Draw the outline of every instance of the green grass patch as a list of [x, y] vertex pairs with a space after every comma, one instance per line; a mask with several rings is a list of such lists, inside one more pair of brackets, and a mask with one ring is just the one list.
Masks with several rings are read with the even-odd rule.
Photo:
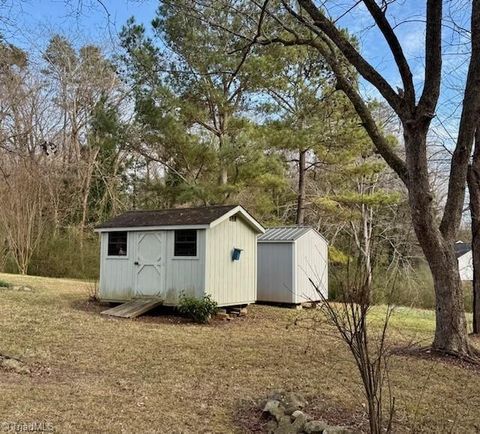
[[11, 284], [5, 280], [1, 279], [0, 280], [0, 287], [7, 288], [11, 287]]

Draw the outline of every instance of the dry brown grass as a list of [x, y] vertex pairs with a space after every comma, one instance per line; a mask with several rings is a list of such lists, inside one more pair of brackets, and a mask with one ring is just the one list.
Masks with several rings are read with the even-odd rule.
[[[0, 352], [20, 358], [30, 366], [40, 367], [28, 375], [0, 371], [0, 422], [21, 422], [44, 421], [53, 423], [57, 432], [167, 432], [238, 432], [261, 427], [255, 407], [257, 401], [274, 388], [301, 392], [311, 399], [310, 411], [335, 421], [354, 422], [360, 427], [364, 421], [364, 410], [355, 370], [345, 349], [327, 328], [315, 331], [292, 325], [295, 316], [312, 315], [308, 310], [303, 312], [264, 306], [251, 306], [248, 318], [209, 326], [194, 325], [171, 317], [147, 316], [140, 320], [121, 320], [100, 316], [101, 307], [88, 302], [88, 284], [81, 281], [0, 275], [0, 278], [15, 284], [26, 284], [35, 288], [33, 293], [4, 290], [0, 295]], [[476, 432], [479, 428], [480, 376], [478, 371], [436, 360], [398, 355], [392, 359], [392, 379], [398, 407], [398, 432], [405, 432], [414, 424], [418, 431]], [[403, 309], [396, 314], [392, 326], [398, 345], [413, 341], [427, 344], [431, 339], [434, 322], [432, 312]]]

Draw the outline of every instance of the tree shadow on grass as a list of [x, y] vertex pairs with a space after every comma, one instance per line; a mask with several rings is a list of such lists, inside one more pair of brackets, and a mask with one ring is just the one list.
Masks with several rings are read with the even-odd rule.
[[480, 358], [472, 357], [461, 357], [455, 354], [450, 355], [450, 354], [434, 350], [430, 347], [414, 346], [400, 346], [392, 349], [392, 354], [397, 356], [410, 357], [435, 362], [441, 363], [446, 365], [459, 367], [470, 371], [480, 372]]

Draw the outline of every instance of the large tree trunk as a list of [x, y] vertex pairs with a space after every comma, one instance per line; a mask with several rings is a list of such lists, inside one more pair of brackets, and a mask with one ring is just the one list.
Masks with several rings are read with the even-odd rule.
[[467, 176], [470, 200], [471, 225], [472, 241], [473, 286], [473, 334], [480, 334], [480, 130], [477, 129], [475, 137], [475, 147], [472, 162], [469, 167]]
[[425, 224], [429, 220], [422, 213], [421, 208], [415, 205], [416, 199], [410, 199], [414, 228], [419, 241], [432, 273], [434, 285], [436, 312], [436, 327], [433, 348], [440, 351], [450, 353], [468, 354], [470, 350], [468, 342], [467, 325], [464, 310], [463, 288], [460, 279], [457, 261], [454, 249], [454, 241], [444, 240], [437, 227]]
[[299, 149], [299, 167], [298, 190], [297, 202], [296, 225], [303, 225], [305, 220], [305, 192], [306, 188], [305, 184], [306, 172], [306, 156], [307, 150]]
[[436, 305], [436, 327], [433, 348], [443, 352], [459, 354], [470, 354], [467, 331], [467, 325], [464, 312], [463, 287], [460, 280], [456, 258], [452, 244], [446, 246], [441, 251], [430, 254], [429, 263], [433, 275], [434, 281]]
[[433, 276], [436, 305], [436, 327], [433, 348], [446, 353], [469, 354], [470, 350], [468, 342], [467, 325], [464, 310], [463, 290], [459, 274], [458, 266], [454, 248], [455, 239], [446, 239], [440, 230], [435, 214], [433, 203], [433, 195], [430, 189], [429, 175], [426, 154], [426, 138], [427, 130], [423, 124], [404, 126], [404, 132], [407, 163], [409, 167], [412, 181], [408, 183], [409, 201], [414, 229]]

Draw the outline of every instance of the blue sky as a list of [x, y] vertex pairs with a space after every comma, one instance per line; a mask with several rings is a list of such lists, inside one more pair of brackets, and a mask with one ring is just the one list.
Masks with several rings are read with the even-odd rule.
[[[45, 47], [49, 38], [56, 33], [64, 34], [79, 45], [87, 43], [95, 43], [101, 46], [108, 52], [114, 45], [117, 33], [132, 14], [139, 21], [148, 25], [154, 15], [158, 4], [157, 0], [102, 0], [108, 14], [97, 0], [7, 0], [6, 5], [0, 13], [7, 16], [15, 25], [3, 28], [2, 32], [14, 43], [31, 51], [41, 52]], [[450, 140], [458, 118], [458, 102], [461, 95], [465, 68], [465, 39], [456, 31], [455, 23], [468, 27], [468, 0], [450, 0], [445, 2], [444, 51], [444, 76], [441, 103], [438, 110], [435, 131], [441, 140]], [[387, 13], [404, 48], [405, 53], [410, 63], [416, 86], [420, 90], [423, 84], [424, 52], [424, 33], [425, 1], [417, 0], [398, 0], [388, 6]], [[357, 36], [361, 44], [362, 54], [395, 86], [401, 86], [397, 70], [385, 42], [377, 29], [372, 25], [372, 21], [366, 8], [359, 4], [337, 22]], [[333, 17], [337, 18], [357, 2], [353, 0], [326, 0], [328, 10]], [[378, 98], [378, 93], [367, 84], [363, 83], [365, 93]]]
[[7, 0], [7, 7], [1, 12], [16, 24], [3, 30], [12, 42], [22, 47], [42, 49], [53, 34], [59, 33], [69, 37], [80, 45], [87, 43], [95, 43], [105, 46], [111, 45], [116, 35], [129, 17], [135, 16], [138, 21], [148, 24], [154, 16], [157, 5], [157, 1], [147, 0], [104, 0], [100, 3], [95, 0]]

